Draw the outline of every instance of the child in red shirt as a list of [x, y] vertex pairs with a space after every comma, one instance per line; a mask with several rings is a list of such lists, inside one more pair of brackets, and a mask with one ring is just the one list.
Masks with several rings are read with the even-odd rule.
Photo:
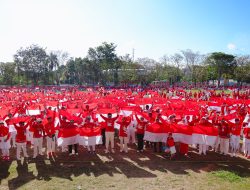
[[164, 152], [169, 153], [170, 153], [171, 157], [170, 155], [170, 159], [171, 159], [175, 156], [176, 152], [176, 151], [174, 139], [172, 136], [172, 133], [169, 133], [167, 139], [166, 143], [167, 147], [166, 151]]

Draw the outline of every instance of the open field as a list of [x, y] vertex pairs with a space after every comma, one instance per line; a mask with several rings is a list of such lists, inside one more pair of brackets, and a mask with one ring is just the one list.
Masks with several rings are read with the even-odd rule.
[[[197, 189], [206, 190], [211, 189], [215, 190], [224, 189], [250, 189], [250, 161], [243, 158], [232, 158], [228, 156], [223, 156], [213, 152], [209, 152], [207, 156], [198, 156], [195, 150], [190, 151], [189, 158], [183, 158], [177, 157], [176, 160], [171, 161], [167, 159], [160, 153], [156, 154], [150, 149], [142, 153], [137, 153], [133, 145], [128, 154], [120, 153], [118, 148], [116, 154], [105, 154], [102, 146], [97, 148], [97, 155], [88, 154], [85, 150], [81, 149], [78, 157], [69, 157], [67, 153], [58, 153], [58, 157], [54, 160], [43, 157], [36, 160], [31, 159], [26, 162], [18, 162], [14, 160], [9, 162], [0, 161], [0, 190], [9, 189], [151, 189], [181, 189], [186, 190]], [[30, 149], [29, 155], [33, 155]], [[12, 157], [16, 154], [12, 151]]]

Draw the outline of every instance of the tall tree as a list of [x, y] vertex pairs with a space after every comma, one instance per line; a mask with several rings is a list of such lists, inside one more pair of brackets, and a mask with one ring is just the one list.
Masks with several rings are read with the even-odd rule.
[[28, 79], [32, 80], [34, 85], [37, 85], [43, 74], [46, 75], [48, 70], [48, 56], [44, 48], [40, 47], [37, 45], [32, 45], [28, 47], [24, 49], [25, 48], [20, 48], [14, 56], [14, 60], [17, 65], [18, 71], [18, 72], [23, 73], [26, 75], [27, 83], [28, 85]]
[[237, 63], [234, 55], [222, 53], [223, 52], [214, 52], [206, 58], [205, 62], [213, 68], [216, 74], [218, 82], [218, 86], [220, 86], [220, 80], [222, 77], [223, 76], [225, 78], [233, 78], [235, 68], [237, 67]]

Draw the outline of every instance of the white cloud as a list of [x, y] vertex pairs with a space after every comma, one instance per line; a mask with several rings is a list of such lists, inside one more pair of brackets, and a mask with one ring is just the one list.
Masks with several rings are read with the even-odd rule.
[[232, 43], [229, 43], [227, 46], [228, 49], [231, 50], [235, 50], [236, 49], [236, 45]]

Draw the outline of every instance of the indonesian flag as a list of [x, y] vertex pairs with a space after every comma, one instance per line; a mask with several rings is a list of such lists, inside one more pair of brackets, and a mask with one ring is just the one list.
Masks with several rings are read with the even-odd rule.
[[166, 142], [167, 138], [168, 135], [167, 135], [170, 130], [169, 128], [161, 124], [156, 123], [152, 123], [154, 124], [149, 125], [146, 130], [144, 136], [144, 140], [152, 142]]
[[86, 127], [82, 127], [80, 128], [79, 129], [79, 136], [78, 138], [79, 144], [85, 146], [89, 146], [98, 144], [102, 144], [102, 140], [101, 129], [100, 127], [92, 127], [94, 128]]
[[36, 115], [34, 116], [39, 115], [41, 114], [41, 110], [39, 105], [31, 105], [33, 106], [29, 106], [26, 110], [26, 114], [29, 115]]
[[201, 125], [197, 125], [199, 126], [193, 126], [193, 131], [192, 138], [193, 144], [205, 144], [211, 146], [215, 144], [218, 134], [218, 129], [214, 127], [207, 126]]
[[208, 102], [208, 111], [214, 110], [217, 111], [221, 111], [221, 103], [217, 102]]
[[78, 143], [79, 133], [79, 128], [77, 127], [70, 127], [68, 128], [63, 128], [59, 129], [58, 138], [57, 142], [58, 146], [65, 146], [69, 145], [76, 144]]
[[154, 124], [153, 124], [148, 126], [145, 132], [144, 136], [144, 140], [146, 140], [152, 142], [166, 142], [168, 135], [169, 131], [170, 132], [174, 135], [173, 136], [175, 142], [179, 142], [187, 144], [199, 144], [214, 145], [216, 141], [217, 135], [218, 137], [218, 132], [217, 128], [213, 127], [205, 126], [197, 125], [199, 126], [190, 126], [182, 124], [171, 124], [170, 128], [166, 127], [161, 127], [164, 125]]
[[172, 134], [173, 132], [173, 137], [175, 142], [179, 142], [187, 144], [193, 144], [192, 133], [192, 127], [188, 126], [189, 125], [179, 124], [172, 124], [171, 126]]

